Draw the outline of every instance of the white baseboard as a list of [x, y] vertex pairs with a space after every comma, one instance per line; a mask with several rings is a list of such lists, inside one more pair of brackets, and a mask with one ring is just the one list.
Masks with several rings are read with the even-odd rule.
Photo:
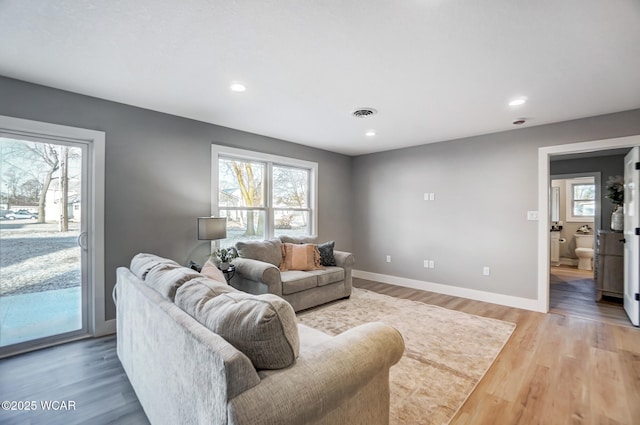
[[538, 312], [547, 312], [540, 306], [540, 302], [536, 299], [523, 298], [459, 287], [405, 278], [375, 273], [359, 270], [353, 270], [353, 277], [376, 281], [393, 285], [405, 287], [469, 299], [491, 303]]
[[560, 257], [560, 259], [559, 264], [563, 266], [573, 266], [577, 267], [578, 263], [578, 259], [574, 259], [567, 257]]

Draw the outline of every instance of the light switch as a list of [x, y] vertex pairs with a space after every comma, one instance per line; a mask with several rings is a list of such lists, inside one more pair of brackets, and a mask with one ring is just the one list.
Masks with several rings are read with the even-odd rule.
[[537, 221], [538, 219], [538, 211], [528, 211], [527, 214], [527, 220], [532, 221]]

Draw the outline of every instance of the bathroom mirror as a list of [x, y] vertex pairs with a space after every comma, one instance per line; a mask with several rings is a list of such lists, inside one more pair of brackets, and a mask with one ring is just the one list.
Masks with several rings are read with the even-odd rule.
[[560, 202], [560, 188], [554, 185], [551, 189], [551, 200], [550, 204], [551, 210], [551, 221], [556, 222], [560, 220], [559, 214]]

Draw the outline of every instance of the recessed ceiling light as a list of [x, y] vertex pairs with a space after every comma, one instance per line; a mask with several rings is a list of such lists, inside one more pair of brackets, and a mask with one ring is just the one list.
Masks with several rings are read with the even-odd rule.
[[376, 132], [374, 130], [370, 130], [366, 132], [365, 135], [369, 137], [372, 137], [376, 135]]
[[232, 85], [231, 83], [230, 89], [235, 92], [243, 92], [247, 89], [246, 88], [243, 84], [239, 83], [233, 83]]
[[512, 100], [507, 104], [510, 106], [516, 106], [523, 105], [525, 102], [526, 104], [527, 98], [525, 97], [521, 97]]

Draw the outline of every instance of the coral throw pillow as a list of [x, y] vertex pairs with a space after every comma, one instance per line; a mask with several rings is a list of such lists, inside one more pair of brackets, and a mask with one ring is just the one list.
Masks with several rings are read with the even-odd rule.
[[306, 271], [322, 269], [320, 262], [320, 254], [316, 245], [314, 244], [296, 244], [284, 243], [282, 246], [282, 252], [283, 260], [279, 267], [281, 271], [296, 270]]
[[211, 279], [221, 283], [227, 283], [224, 275], [222, 271], [218, 269], [216, 265], [211, 262], [211, 260], [207, 260], [201, 271], [201, 274]]

